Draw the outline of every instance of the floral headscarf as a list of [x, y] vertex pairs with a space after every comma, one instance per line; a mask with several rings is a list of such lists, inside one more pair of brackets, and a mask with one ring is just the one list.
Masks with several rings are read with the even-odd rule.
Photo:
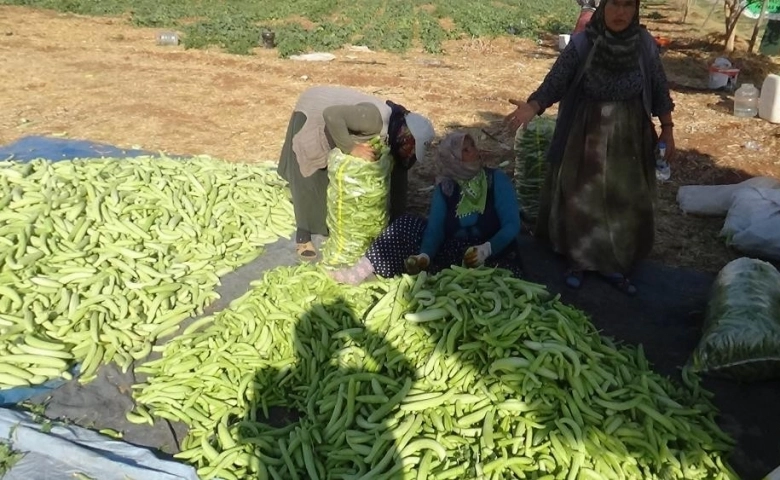
[[470, 180], [479, 173], [482, 168], [481, 162], [462, 162], [463, 145], [465, 140], [469, 135], [463, 132], [455, 132], [447, 135], [439, 144], [435, 159], [437, 172], [437, 184], [447, 179], [457, 182], [461, 182]]
[[482, 162], [464, 162], [462, 158], [463, 152], [463, 146], [466, 138], [472, 138], [465, 132], [455, 132], [449, 134], [440, 142], [435, 159], [437, 171], [436, 183], [441, 186], [443, 193], [448, 196], [452, 194], [455, 183], [460, 187], [461, 196], [457, 208], [457, 216], [462, 217], [474, 213], [480, 214], [484, 211], [487, 195], [488, 185]]

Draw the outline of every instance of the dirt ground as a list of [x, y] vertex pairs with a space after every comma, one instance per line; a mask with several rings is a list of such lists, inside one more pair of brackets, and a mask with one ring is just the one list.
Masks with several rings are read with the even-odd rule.
[[[18, 7], [0, 7], [0, 145], [28, 135], [57, 135], [180, 154], [206, 154], [232, 161], [277, 160], [291, 109], [301, 90], [316, 84], [335, 84], [355, 87], [402, 104], [431, 118], [440, 134], [456, 128], [468, 128], [479, 137], [480, 146], [494, 162], [512, 161], [512, 138], [502, 131], [501, 118], [511, 111], [507, 98], [524, 98], [536, 88], [556, 58], [557, 39], [550, 37], [538, 42], [522, 39], [470, 40], [448, 43], [446, 55], [434, 56], [415, 51], [401, 55], [342, 49], [331, 62], [304, 62], [280, 59], [274, 50], [258, 48], [253, 56], [234, 56], [214, 50], [185, 50], [182, 46], [162, 47], [155, 44], [156, 29], [131, 27], [123, 18], [93, 18]], [[645, 22], [652, 32], [673, 40], [663, 59], [673, 88], [678, 158], [673, 167], [673, 181], [661, 186], [656, 244], [651, 258], [672, 266], [686, 266], [713, 273], [739, 254], [728, 250], [717, 236], [724, 220], [684, 216], [674, 201], [679, 185], [733, 183], [759, 174], [780, 177], [780, 127], [758, 119], [740, 119], [731, 115], [732, 96], [705, 90], [709, 62], [719, 54], [717, 48], [694, 36], [691, 25], [678, 24], [676, 9], [662, 5], [650, 8], [654, 19]], [[750, 79], [759, 86], [768, 71], [780, 71], [778, 65], [744, 54], [733, 57], [742, 69], [740, 80]], [[424, 161], [413, 169], [413, 209], [425, 211], [433, 175]], [[749, 140], [760, 144], [758, 151], [744, 147]]]

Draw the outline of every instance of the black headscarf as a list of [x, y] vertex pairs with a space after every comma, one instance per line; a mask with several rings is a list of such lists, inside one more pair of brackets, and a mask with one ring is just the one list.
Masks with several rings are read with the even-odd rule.
[[405, 169], [411, 168], [416, 160], [414, 156], [407, 160], [401, 159], [400, 150], [402, 143], [399, 137], [399, 133], [401, 129], [406, 123], [405, 117], [410, 112], [406, 108], [387, 99], [386, 103], [391, 109], [391, 113], [388, 126], [388, 143], [390, 147], [390, 152], [397, 164], [401, 166]]
[[641, 29], [639, 21], [639, 14], [640, 0], [635, 0], [636, 12], [629, 26], [621, 32], [613, 32], [607, 28], [604, 13], [606, 5], [613, 0], [602, 0], [585, 29], [586, 35], [595, 48], [590, 69], [608, 74], [629, 71], [638, 67], [639, 53], [639, 41]]

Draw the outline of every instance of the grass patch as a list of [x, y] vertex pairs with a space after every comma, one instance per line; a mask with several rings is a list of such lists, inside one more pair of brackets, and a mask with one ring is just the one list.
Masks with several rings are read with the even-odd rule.
[[8, 444], [0, 442], [0, 476], [4, 475], [21, 459], [23, 455], [13, 450], [11, 446]]
[[42, 8], [83, 15], [102, 16], [128, 15], [132, 24], [144, 27], [177, 29], [183, 33], [183, 44], [188, 48], [220, 47], [231, 53], [248, 54], [261, 43], [260, 37], [263, 27], [275, 30], [279, 54], [283, 57], [309, 51], [332, 51], [349, 43], [366, 45], [375, 50], [402, 52], [417, 46], [430, 53], [443, 53], [443, 41], [450, 39], [512, 35], [534, 38], [543, 33], [560, 33], [572, 29], [578, 12], [576, 3], [569, 0], [539, 0], [532, 2], [525, 0], [428, 0], [400, 0], [389, 2], [378, 0], [235, 0], [228, 2], [216, 0], [0, 0], [0, 5], [15, 5]]

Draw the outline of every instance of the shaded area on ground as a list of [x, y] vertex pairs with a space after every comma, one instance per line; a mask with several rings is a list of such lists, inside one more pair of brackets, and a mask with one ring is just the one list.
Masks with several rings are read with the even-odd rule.
[[[524, 260], [528, 279], [547, 285], [550, 290], [561, 294], [563, 300], [588, 313], [597, 327], [605, 334], [631, 344], [642, 344], [649, 360], [660, 373], [680, 380], [680, 367], [685, 364], [699, 341], [710, 289], [716, 275], [680, 268], [673, 268], [649, 261], [641, 264], [632, 279], [639, 292], [635, 298], [627, 297], [597, 277], [586, 275], [581, 289], [577, 291], [568, 290], [562, 282], [566, 264], [546, 247], [530, 237], [524, 237]], [[758, 480], [775, 468], [780, 460], [780, 443], [772, 441], [780, 436], [780, 380], [742, 384], [730, 381], [705, 377], [703, 386], [714, 393], [713, 402], [720, 411], [719, 425], [737, 441], [729, 461], [743, 480]]]

